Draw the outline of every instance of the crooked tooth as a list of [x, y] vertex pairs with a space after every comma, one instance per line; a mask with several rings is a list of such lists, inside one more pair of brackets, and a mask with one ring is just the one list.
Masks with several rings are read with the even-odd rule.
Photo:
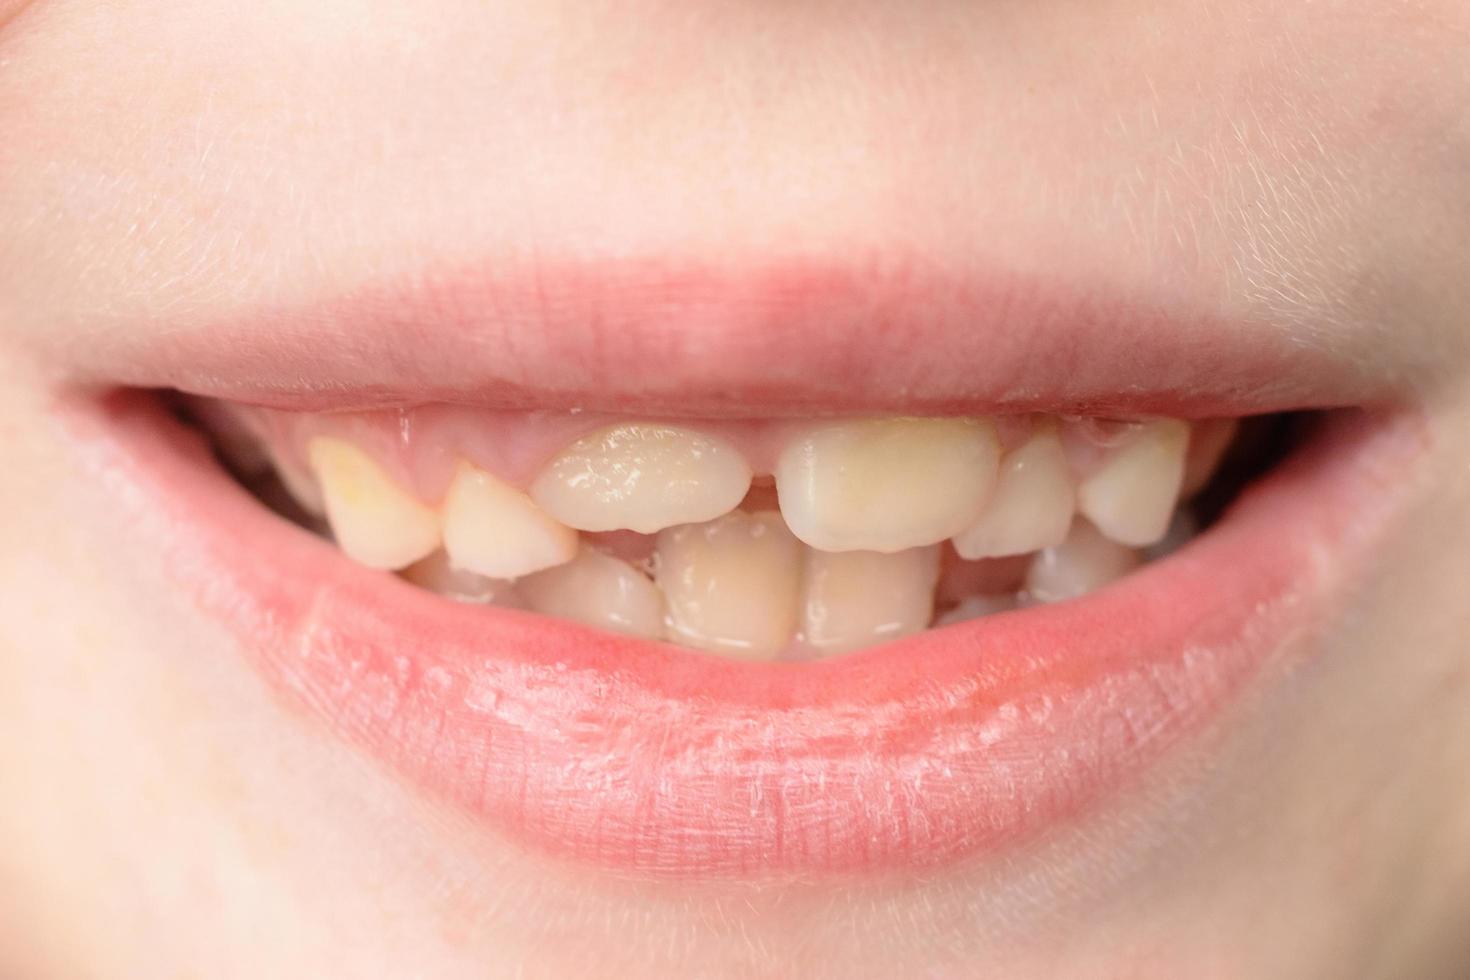
[[649, 424], [620, 424], [584, 437], [558, 455], [532, 484], [530, 494], [545, 511], [565, 524], [585, 531], [630, 530], [650, 534], [675, 525], [707, 521], [733, 510], [746, 494], [751, 482], [751, 469], [741, 454], [725, 440], [677, 427]]
[[776, 512], [733, 512], [712, 522], [666, 529], [659, 534], [655, 562], [655, 579], [666, 600], [666, 634], [669, 639], [695, 647], [750, 659], [769, 659], [789, 643], [797, 624], [801, 575], [801, 547]]
[[1163, 419], [1142, 423], [1126, 442], [1111, 452], [1100, 468], [1082, 483], [1078, 493], [1079, 510], [1104, 534], [1118, 543], [1138, 547], [1151, 545], [1163, 538], [1179, 499], [1190, 432], [1188, 424], [1178, 420]]
[[450, 485], [443, 504], [443, 541], [453, 567], [496, 579], [514, 579], [570, 561], [577, 554], [578, 533], [547, 516], [530, 497], [471, 464], [461, 462]]
[[802, 639], [807, 646], [826, 654], [840, 653], [923, 631], [932, 619], [934, 589], [939, 574], [940, 548], [932, 545], [889, 554], [866, 551], [834, 553], [810, 550], [806, 556], [802, 610]]
[[437, 549], [434, 553], [402, 570], [401, 575], [406, 581], [442, 596], [466, 603], [490, 604], [518, 609], [522, 604], [514, 583], [490, 578], [453, 567], [446, 553]]
[[830, 424], [810, 431], [787, 446], [779, 458], [775, 475], [782, 514], [794, 534], [811, 547], [834, 552], [862, 550], [890, 553], [937, 543], [964, 531], [975, 521], [996, 479], [1000, 447], [993, 425], [983, 420], [897, 418]]
[[435, 551], [440, 542], [439, 514], [393, 482], [376, 462], [351, 443], [328, 437], [317, 437], [308, 444], [308, 459], [320, 485], [324, 507], [334, 536], [341, 550], [354, 560], [373, 568], [400, 569]]
[[548, 615], [571, 620], [612, 631], [647, 638], [660, 637], [664, 623], [664, 597], [647, 577], [625, 562], [585, 546], [571, 562], [529, 576], [516, 584], [529, 609]]
[[1066, 538], [1076, 506], [1076, 490], [1061, 440], [1055, 429], [1047, 428], [1004, 457], [995, 488], [978, 521], [953, 539], [953, 546], [961, 557], [969, 560], [1020, 555], [1056, 545]]
[[1041, 551], [1034, 559], [1027, 575], [1026, 594], [1029, 599], [1039, 602], [1055, 602], [1079, 597], [1096, 590], [1124, 576], [1141, 565], [1143, 560], [1139, 553], [1106, 537], [1085, 520], [1077, 520], [1066, 540], [1058, 546]]

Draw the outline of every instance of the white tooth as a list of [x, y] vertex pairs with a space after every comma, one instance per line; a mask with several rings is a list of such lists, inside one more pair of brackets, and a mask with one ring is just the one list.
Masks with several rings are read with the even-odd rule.
[[1078, 493], [1079, 510], [1106, 535], [1118, 543], [1140, 547], [1155, 543], [1163, 537], [1179, 498], [1189, 437], [1189, 425], [1183, 421], [1163, 419], [1142, 423], [1126, 442], [1113, 451], [1098, 470], [1083, 482]]
[[620, 424], [585, 437], [561, 453], [535, 480], [529, 492], [541, 507], [564, 524], [586, 531], [630, 530], [650, 534], [674, 525], [707, 521], [733, 510], [742, 500], [751, 483], [751, 469], [741, 454], [725, 440], [682, 428], [650, 424]]
[[466, 603], [489, 604], [519, 609], [523, 604], [517, 594], [515, 585], [508, 581], [488, 578], [474, 573], [454, 568], [443, 550], [437, 551], [403, 570], [400, 574], [406, 580], [422, 588], [442, 596]]
[[1055, 602], [1078, 597], [1096, 590], [1122, 577], [1142, 564], [1142, 557], [1134, 550], [1110, 540], [1085, 520], [1077, 520], [1067, 539], [1061, 544], [1038, 553], [1028, 571], [1025, 593], [1030, 600], [1040, 602]]
[[340, 549], [354, 560], [371, 567], [387, 569], [403, 568], [433, 551], [440, 543], [439, 515], [394, 483], [368, 455], [346, 441], [320, 436], [308, 444], [308, 458], [320, 484], [326, 513]]
[[547, 615], [580, 622], [615, 632], [647, 638], [660, 637], [664, 623], [664, 599], [658, 589], [647, 577], [625, 562], [584, 546], [572, 562], [531, 575], [518, 583], [518, 589], [529, 609]]
[[1237, 419], [1215, 419], [1193, 423], [1181, 494], [1184, 499], [1192, 498], [1207, 485], [1217, 470], [1239, 427]]
[[737, 511], [709, 523], [668, 528], [659, 534], [655, 562], [655, 580], [666, 598], [666, 637], [683, 644], [750, 659], [769, 659], [788, 644], [797, 625], [801, 572], [801, 547], [775, 512], [746, 513]]
[[867, 551], [832, 553], [810, 550], [806, 556], [802, 633], [805, 644], [825, 654], [838, 653], [920, 632], [928, 626], [933, 612], [933, 592], [938, 577], [940, 550], [937, 545], [886, 554]]
[[1014, 593], [969, 596], [963, 599], [953, 608], [940, 615], [935, 622], [936, 627], [952, 625], [1015, 609], [1019, 603]]
[[1048, 428], [1005, 456], [1001, 463], [997, 484], [977, 522], [953, 539], [954, 548], [961, 557], [969, 560], [1020, 555], [1058, 544], [1067, 536], [1076, 505], [1076, 493], [1071, 472], [1060, 438], [1054, 429]]
[[775, 474], [782, 513], [794, 534], [811, 547], [833, 552], [862, 550], [890, 553], [940, 542], [965, 530], [978, 516], [998, 474], [999, 444], [993, 425], [983, 420], [898, 418], [833, 424], [812, 430], [786, 447], [779, 458]]
[[513, 579], [570, 561], [577, 553], [578, 533], [545, 515], [530, 497], [469, 463], [460, 463], [443, 503], [444, 546], [454, 567], [491, 578]]

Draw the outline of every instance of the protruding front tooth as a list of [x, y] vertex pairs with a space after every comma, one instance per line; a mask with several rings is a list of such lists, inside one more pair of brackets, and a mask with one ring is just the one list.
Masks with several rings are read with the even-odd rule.
[[780, 456], [775, 473], [782, 514], [795, 535], [813, 548], [834, 552], [862, 550], [889, 553], [938, 543], [965, 530], [978, 517], [998, 474], [999, 444], [993, 425], [983, 420], [897, 418], [832, 424], [816, 428], [787, 446]]
[[460, 463], [443, 503], [443, 532], [445, 548], [454, 567], [497, 579], [513, 579], [570, 561], [577, 553], [578, 533], [547, 516], [530, 497], [469, 463]]
[[1128, 440], [1112, 452], [1099, 469], [1082, 483], [1078, 496], [1080, 511], [1108, 537], [1121, 544], [1140, 547], [1155, 543], [1164, 536], [1180, 494], [1190, 430], [1188, 424], [1179, 420], [1161, 419], [1140, 424]]
[[1078, 597], [1096, 590], [1122, 577], [1143, 563], [1139, 553], [1104, 536], [1086, 520], [1077, 520], [1066, 540], [1058, 546], [1044, 550], [1035, 557], [1027, 575], [1026, 594], [1029, 599], [1040, 602], [1055, 602]]
[[625, 634], [648, 638], [660, 637], [664, 624], [664, 597], [647, 577], [625, 562], [584, 546], [572, 562], [531, 575], [518, 583], [517, 588], [531, 610]]
[[961, 557], [969, 560], [1020, 555], [1057, 545], [1066, 538], [1076, 506], [1076, 493], [1071, 472], [1061, 440], [1053, 427], [1038, 432], [1028, 441], [1005, 456], [1001, 463], [999, 479], [989, 501], [977, 522], [953, 539], [954, 548]]
[[797, 623], [801, 573], [801, 547], [776, 512], [734, 512], [712, 522], [665, 529], [658, 538], [655, 579], [666, 599], [667, 638], [684, 644], [749, 659], [768, 659], [789, 643]]
[[562, 523], [586, 531], [630, 530], [650, 534], [675, 525], [706, 521], [732, 511], [746, 494], [751, 482], [751, 468], [739, 451], [724, 440], [682, 428], [650, 424], [620, 424], [582, 438], [560, 454], [534, 481], [530, 493], [539, 505]]
[[940, 547], [934, 545], [888, 554], [866, 551], [833, 553], [810, 550], [806, 557], [801, 634], [806, 645], [825, 654], [835, 654], [919, 632], [928, 626], [933, 614], [934, 589], [939, 573]]
[[440, 541], [439, 515], [392, 481], [368, 455], [348, 442], [328, 437], [317, 437], [308, 445], [308, 458], [320, 484], [326, 514], [340, 549], [354, 560], [374, 568], [395, 569], [404, 567], [436, 550]]

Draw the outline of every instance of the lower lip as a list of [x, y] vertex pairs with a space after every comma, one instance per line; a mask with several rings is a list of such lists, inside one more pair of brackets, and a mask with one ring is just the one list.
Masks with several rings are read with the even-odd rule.
[[1424, 437], [1414, 419], [1339, 412], [1310, 446], [1247, 493], [1224, 521], [1183, 551], [1083, 600], [972, 621], [847, 657], [803, 665], [739, 663], [506, 610], [454, 604], [348, 562], [328, 544], [274, 517], [221, 474], [201, 446], [147, 396], [125, 395], [66, 409], [84, 463], [122, 505], [183, 594], [229, 628], [279, 695], [424, 790], [462, 806], [495, 832], [547, 854], [654, 877], [825, 874], [935, 867], [1002, 849], [1068, 820], [1133, 781], [1169, 748], [1214, 719], [1273, 657], [1313, 655], [1287, 640], [1327, 618], [1387, 524]]

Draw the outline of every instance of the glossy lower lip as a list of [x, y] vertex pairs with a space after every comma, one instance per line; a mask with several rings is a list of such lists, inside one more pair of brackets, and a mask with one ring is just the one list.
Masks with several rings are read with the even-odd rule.
[[750, 876], [866, 872], [938, 866], [995, 851], [1076, 815], [1101, 797], [1124, 787], [1171, 745], [1215, 719], [1267, 661], [1303, 646], [1289, 641], [1328, 619], [1394, 508], [1423, 437], [1412, 417], [1339, 412], [1308, 448], [1248, 493], [1223, 522], [1189, 548], [1086, 600], [975, 621], [848, 657], [809, 665], [735, 663], [511, 611], [457, 605], [349, 563], [329, 545], [273, 517], [220, 473], [197, 441], [143, 395], [131, 394], [66, 406], [82, 459], [176, 578], [180, 592], [235, 632], [244, 651], [283, 697], [423, 790], [465, 808], [494, 832], [545, 853], [650, 876]]

